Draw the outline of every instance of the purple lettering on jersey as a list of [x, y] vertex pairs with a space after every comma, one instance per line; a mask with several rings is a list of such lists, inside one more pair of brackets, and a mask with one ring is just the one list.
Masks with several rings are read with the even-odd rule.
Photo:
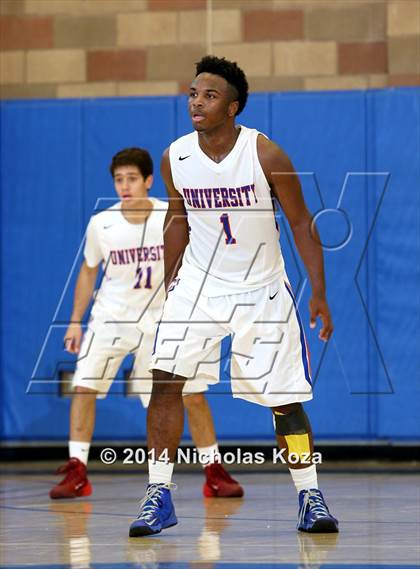
[[183, 188], [183, 192], [185, 199], [190, 206], [192, 206], [190, 195], [190, 190], [186, 188]]
[[132, 262], [136, 262], [136, 249], [134, 248], [128, 250], [129, 257], [130, 257]]
[[222, 206], [222, 205], [219, 198], [220, 188], [215, 188], [213, 189], [214, 199], [214, 207], [217, 208], [221, 208]]
[[111, 251], [110, 253], [112, 264], [117, 264], [117, 256], [115, 251]]
[[151, 246], [149, 250], [150, 254], [149, 260], [155, 261], [156, 259], [157, 254], [156, 253], [156, 248], [155, 246]]
[[205, 207], [206, 209], [206, 206], [203, 199], [203, 191], [204, 191], [203, 189], [199, 189], [200, 203], [201, 204], [200, 207], [204, 209]]
[[203, 189], [207, 204], [207, 206], [205, 207], [212, 208], [212, 190], [211, 188], [210, 188]]
[[238, 201], [236, 193], [236, 188], [229, 188], [228, 191], [229, 192], [230, 204], [231, 207], [238, 207]]
[[251, 184], [251, 189], [253, 193], [255, 199], [255, 203], [258, 203], [258, 201], [255, 191], [255, 185], [253, 184]]
[[221, 196], [222, 200], [222, 204], [225, 209], [226, 206], [226, 208], [230, 207], [230, 204], [228, 194], [228, 189], [226, 188], [220, 188]]
[[119, 250], [117, 251], [118, 259], [118, 264], [127, 264], [126, 260], [125, 259], [125, 251], [123, 250]]
[[247, 207], [251, 207], [251, 190], [256, 204], [258, 201], [255, 191], [255, 185], [251, 184], [240, 187], [204, 188], [195, 188], [193, 189], [183, 188], [184, 199], [190, 206], [196, 209], [213, 209], [226, 208]]
[[143, 260], [146, 261], [149, 259], [149, 247], [143, 247]]
[[239, 189], [245, 194], [246, 200], [246, 205], [249, 206], [251, 205], [250, 199], [249, 198], [250, 186], [248, 185], [244, 186], [243, 186]]
[[235, 188], [237, 195], [240, 206], [243, 207], [244, 205], [243, 200], [242, 202], [241, 192], [241, 188]]
[[191, 200], [192, 204], [189, 205], [191, 205], [195, 208], [200, 208], [200, 205], [198, 195], [198, 189], [191, 189], [190, 192], [191, 196]]

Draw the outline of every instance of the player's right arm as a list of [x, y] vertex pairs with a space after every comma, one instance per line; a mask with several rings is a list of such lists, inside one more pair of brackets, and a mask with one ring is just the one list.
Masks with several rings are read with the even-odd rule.
[[161, 165], [161, 174], [165, 184], [169, 200], [167, 213], [164, 224], [164, 258], [165, 280], [165, 290], [167, 291], [170, 284], [176, 276], [181, 265], [184, 252], [189, 240], [189, 235], [187, 217], [184, 205], [183, 199], [177, 191], [174, 185], [171, 170], [169, 155], [169, 148], [163, 154]]
[[64, 346], [67, 351], [75, 354], [79, 353], [81, 341], [83, 333], [81, 323], [87, 308], [92, 298], [99, 269], [99, 265], [90, 268], [84, 260], [78, 276], [74, 295], [73, 308], [69, 325], [64, 338]]

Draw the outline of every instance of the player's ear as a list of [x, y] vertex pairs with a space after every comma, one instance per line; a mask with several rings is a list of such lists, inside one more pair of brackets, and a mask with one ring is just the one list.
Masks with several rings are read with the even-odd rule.
[[228, 109], [228, 113], [229, 117], [232, 117], [236, 115], [239, 107], [239, 102], [237, 101], [232, 101], [229, 105]]
[[147, 190], [151, 190], [150, 189], [153, 183], [153, 175], [149, 175], [145, 180], [145, 183]]

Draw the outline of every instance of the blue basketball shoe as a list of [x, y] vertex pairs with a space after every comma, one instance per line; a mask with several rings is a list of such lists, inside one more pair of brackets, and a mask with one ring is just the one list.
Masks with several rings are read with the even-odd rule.
[[338, 533], [338, 520], [331, 515], [321, 492], [317, 489], [311, 489], [309, 490], [302, 490], [299, 494], [299, 511], [297, 529], [304, 532], [321, 533]]
[[147, 488], [146, 494], [140, 505], [140, 512], [138, 518], [131, 524], [129, 532], [129, 537], [136, 537], [152, 535], [159, 533], [164, 529], [173, 526], [177, 524], [177, 519], [171, 497], [170, 489], [177, 487], [170, 482], [165, 484], [149, 484]]

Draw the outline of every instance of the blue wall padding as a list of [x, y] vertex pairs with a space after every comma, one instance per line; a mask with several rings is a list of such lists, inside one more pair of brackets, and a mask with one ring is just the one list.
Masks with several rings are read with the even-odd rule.
[[[375, 418], [378, 437], [404, 437], [412, 433], [419, 433], [420, 421], [420, 354], [420, 290], [420, 128], [419, 119], [420, 99], [418, 90], [412, 91], [407, 89], [376, 93], [368, 98], [372, 124], [372, 162], [375, 170], [390, 172], [390, 181], [377, 217], [372, 249], [375, 259], [375, 269], [372, 278], [372, 318], [386, 365], [387, 375], [377, 360], [377, 353], [372, 360], [372, 376], [380, 393], [387, 389], [390, 395], [375, 398]], [[383, 190], [378, 183], [373, 189], [378, 200]]]
[[[294, 249], [291, 231], [281, 211], [277, 214], [289, 277], [298, 298], [310, 348], [315, 385], [315, 400], [307, 405], [317, 438], [416, 440], [420, 439], [419, 323], [420, 239], [419, 206], [420, 174], [419, 89], [409, 88], [367, 92], [252, 95], [238, 122], [262, 130], [285, 149], [299, 173], [308, 206], [313, 213], [320, 212], [317, 221], [325, 251], [328, 295], [335, 322], [335, 334], [327, 347], [317, 339], [318, 331], [309, 330], [307, 308], [310, 292], [303, 265]], [[94, 210], [111, 204], [115, 196], [108, 168], [113, 153], [126, 146], [148, 147], [155, 162], [154, 196], [166, 195], [159, 174], [160, 155], [173, 139], [190, 131], [185, 96], [103, 100], [4, 102], [1, 106], [2, 270], [2, 396], [1, 439], [10, 441], [59, 440], [67, 439], [69, 400], [58, 396], [58, 369], [72, 368], [75, 360], [62, 349], [63, 336], [70, 313], [75, 281], [82, 257], [82, 245], [87, 222]], [[229, 372], [222, 370], [222, 383], [209, 395], [219, 439], [273, 439], [270, 411], [230, 397]], [[95, 438], [120, 440], [145, 439], [145, 412], [135, 398], [125, 398], [122, 379], [129, 362], [124, 363], [110, 397], [98, 404]], [[38, 380], [27, 392], [32, 376]], [[229, 341], [224, 341], [224, 350], [228, 355]]]

